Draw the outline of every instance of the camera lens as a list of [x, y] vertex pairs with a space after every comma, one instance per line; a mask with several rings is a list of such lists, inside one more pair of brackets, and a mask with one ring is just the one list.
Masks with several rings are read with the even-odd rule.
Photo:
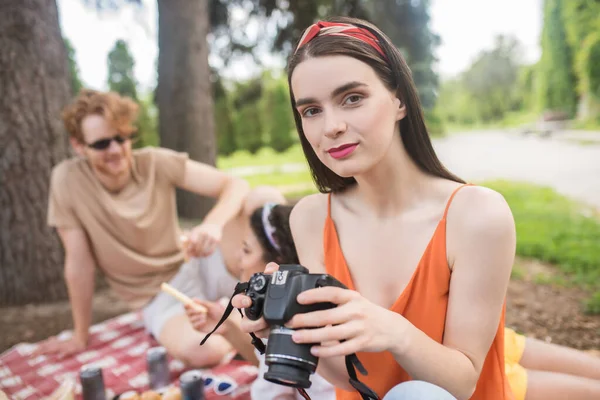
[[263, 376], [268, 381], [287, 386], [305, 388], [309, 388], [311, 384], [309, 377], [316, 370], [318, 359], [310, 353], [311, 344], [300, 344], [294, 343], [291, 336], [294, 331], [290, 329], [278, 326], [273, 326], [268, 341], [265, 360], [269, 370]]

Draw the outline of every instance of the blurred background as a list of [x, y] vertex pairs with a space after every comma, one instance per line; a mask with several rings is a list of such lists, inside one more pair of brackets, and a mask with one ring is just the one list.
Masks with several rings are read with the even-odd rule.
[[[218, 166], [248, 180], [253, 185], [276, 185], [293, 201], [315, 190], [295, 132], [285, 73], [286, 59], [301, 30], [318, 19], [334, 15], [350, 15], [370, 20], [386, 32], [405, 55], [416, 82], [437, 153], [450, 170], [467, 180], [499, 190], [507, 199], [515, 216], [518, 234], [517, 256], [508, 296], [508, 324], [531, 336], [591, 351], [600, 349], [600, 0], [591, 0], [197, 0], [1, 0], [0, 11], [0, 265], [0, 352], [21, 341], [37, 341], [70, 327], [71, 319], [62, 273], [62, 250], [59, 239], [45, 224], [50, 168], [70, 155], [67, 136], [60, 121], [60, 111], [82, 87], [115, 91], [131, 97], [141, 105], [139, 146], [161, 146], [188, 152], [192, 158]], [[199, 221], [211, 205], [210, 201], [179, 195], [178, 204], [182, 226]], [[95, 301], [94, 322], [126, 311], [100, 284]]]

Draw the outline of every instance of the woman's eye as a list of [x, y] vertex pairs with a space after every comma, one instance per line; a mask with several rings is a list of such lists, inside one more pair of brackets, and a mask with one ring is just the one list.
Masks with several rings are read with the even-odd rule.
[[352, 105], [358, 103], [363, 97], [360, 95], [355, 94], [347, 97], [346, 98], [344, 101], [345, 104]]
[[313, 116], [319, 112], [319, 110], [315, 107], [311, 107], [306, 109], [302, 112], [302, 115], [306, 117], [310, 117]]

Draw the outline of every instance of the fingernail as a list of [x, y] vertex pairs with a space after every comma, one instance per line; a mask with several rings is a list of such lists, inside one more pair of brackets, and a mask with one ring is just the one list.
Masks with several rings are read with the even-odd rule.
[[313, 356], [318, 356], [319, 354], [319, 350], [316, 346], [312, 346], [314, 347], [311, 347], [311, 354], [315, 355]]
[[244, 307], [248, 307], [251, 306], [251, 301], [248, 299], [243, 299], [242, 303]]

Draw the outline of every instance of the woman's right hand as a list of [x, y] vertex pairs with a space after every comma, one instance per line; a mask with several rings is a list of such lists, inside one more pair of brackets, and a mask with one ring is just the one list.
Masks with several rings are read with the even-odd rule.
[[[240, 326], [243, 331], [247, 333], [254, 333], [257, 337], [264, 338], [268, 338], [270, 332], [270, 328], [262, 316], [259, 320], [253, 321], [247, 318], [243, 318]], [[235, 308], [244, 309], [250, 307], [253, 301], [247, 296], [243, 294], [238, 294], [232, 298], [232, 304]], [[279, 265], [271, 261], [265, 268], [264, 274], [271, 274], [279, 269]]]

